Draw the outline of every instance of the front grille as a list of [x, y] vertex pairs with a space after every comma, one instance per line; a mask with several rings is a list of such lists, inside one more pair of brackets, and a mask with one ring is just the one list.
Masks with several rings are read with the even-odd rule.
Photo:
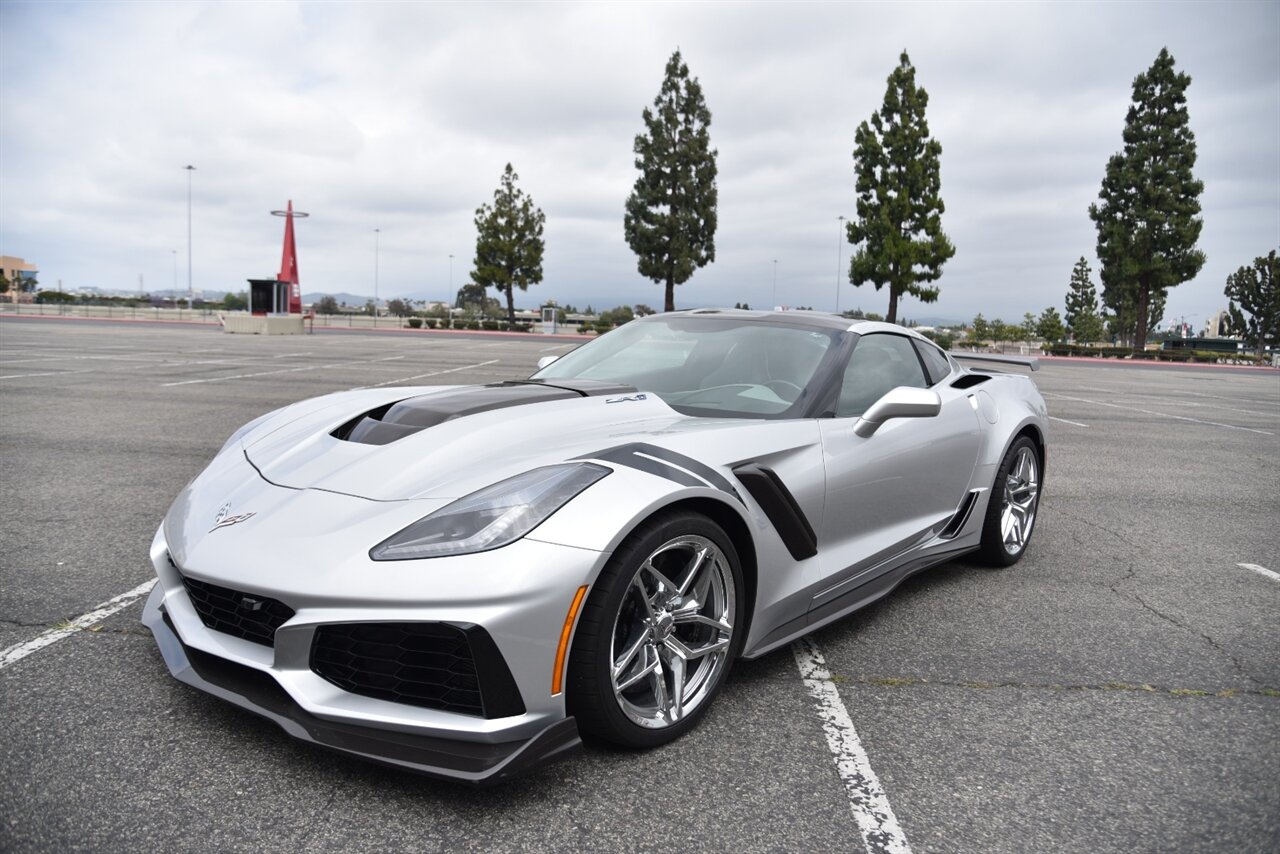
[[524, 713], [525, 709], [513, 679], [491, 638], [480, 627], [427, 622], [415, 623], [328, 624], [317, 629], [311, 653], [311, 670], [346, 691], [364, 696], [438, 710], [492, 718]]
[[285, 622], [294, 616], [295, 612], [278, 600], [243, 592], [182, 576], [183, 582], [191, 600], [204, 625], [210, 629], [266, 646], [273, 646], [275, 632]]

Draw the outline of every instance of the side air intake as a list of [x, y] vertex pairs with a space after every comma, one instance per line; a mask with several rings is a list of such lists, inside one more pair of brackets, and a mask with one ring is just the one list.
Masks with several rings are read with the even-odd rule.
[[963, 530], [971, 515], [978, 496], [984, 490], [978, 489], [967, 493], [951, 519], [938, 535], [939, 539], [951, 539], [955, 537]]

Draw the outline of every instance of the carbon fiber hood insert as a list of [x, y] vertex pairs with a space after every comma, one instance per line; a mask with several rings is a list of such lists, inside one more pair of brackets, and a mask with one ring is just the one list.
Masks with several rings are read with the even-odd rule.
[[437, 394], [417, 396], [394, 402], [364, 413], [338, 427], [330, 434], [341, 440], [370, 445], [384, 445], [442, 423], [467, 416], [499, 409], [582, 397], [633, 394], [638, 390], [632, 386], [589, 380], [559, 380], [554, 384], [538, 381], [508, 381], [480, 386], [471, 386]]

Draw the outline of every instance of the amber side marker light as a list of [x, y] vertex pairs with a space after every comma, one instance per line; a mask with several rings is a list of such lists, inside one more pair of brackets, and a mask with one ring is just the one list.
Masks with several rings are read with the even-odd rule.
[[557, 650], [551, 687], [552, 696], [562, 694], [563, 686], [564, 666], [568, 645], [577, 614], [587, 591], [588, 587], [585, 585], [578, 588], [567, 614], [562, 630]]

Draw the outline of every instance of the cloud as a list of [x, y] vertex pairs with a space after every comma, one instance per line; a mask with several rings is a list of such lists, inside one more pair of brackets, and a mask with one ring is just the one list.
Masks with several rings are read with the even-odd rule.
[[[1016, 316], [1061, 303], [1074, 259], [1093, 256], [1095, 236], [1086, 212], [1120, 136], [1132, 80], [1166, 44], [1193, 79], [1189, 97], [1204, 193], [1204, 272], [1171, 294], [1168, 315], [1205, 315], [1222, 307], [1225, 275], [1276, 245], [1280, 230], [1280, 59], [1274, 49], [1280, 14], [1276, 4], [789, 4], [19, 3], [0, 3], [0, 27], [22, 34], [23, 49], [0, 51], [0, 251], [36, 261], [45, 283], [120, 288], [171, 286], [177, 249], [180, 285], [185, 285], [187, 176], [181, 167], [193, 162], [193, 268], [196, 288], [229, 289], [276, 269], [282, 223], [267, 214], [290, 200], [313, 215], [297, 227], [305, 290], [373, 293], [374, 229], [379, 227], [379, 292], [449, 296], [465, 279], [474, 243], [473, 211], [491, 197], [505, 162], [515, 165], [524, 188], [547, 213], [546, 281], [527, 296], [598, 305], [660, 301], [660, 288], [640, 277], [622, 235], [622, 205], [635, 177], [630, 147], [677, 44], [707, 93], [720, 160], [717, 260], [677, 291], [678, 305], [771, 302], [776, 264], [779, 300], [829, 309], [836, 300], [838, 215], [853, 213], [853, 130], [880, 105], [887, 77], [905, 46], [930, 97], [929, 126], [943, 146], [944, 226], [959, 250], [944, 271], [937, 305], [906, 301], [906, 316]], [[884, 311], [887, 295], [843, 284], [840, 304]]]

